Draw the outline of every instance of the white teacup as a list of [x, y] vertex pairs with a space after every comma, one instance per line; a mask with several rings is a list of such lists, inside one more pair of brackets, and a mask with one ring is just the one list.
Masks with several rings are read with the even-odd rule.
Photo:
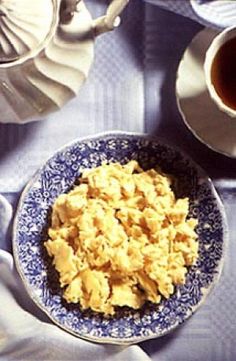
[[[212, 42], [206, 53], [204, 65], [204, 69], [206, 82], [210, 95], [214, 102], [216, 103], [220, 110], [226, 113], [232, 117], [236, 117], [236, 30], [235, 26], [226, 29], [215, 37]], [[235, 65], [232, 65], [232, 76], [229, 80], [225, 70], [229, 71], [231, 70], [230, 63]], [[232, 81], [235, 81], [234, 88], [234, 92], [229, 91], [229, 86], [233, 87], [232, 86]], [[232, 53], [232, 57], [228, 56], [233, 48]], [[226, 59], [227, 55], [229, 60], [227, 64]], [[223, 68], [223, 63], [228, 65]]]

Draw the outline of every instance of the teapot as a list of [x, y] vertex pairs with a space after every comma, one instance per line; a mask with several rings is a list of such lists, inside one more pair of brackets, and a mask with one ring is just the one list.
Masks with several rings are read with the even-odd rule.
[[83, 0], [42, 0], [38, 1], [26, 0], [0, 0], [0, 102], [1, 110], [0, 122], [7, 123], [24, 123], [40, 119], [52, 112], [58, 110], [78, 93], [87, 76], [93, 60], [94, 50], [94, 43], [96, 36], [111, 30], [118, 26], [120, 22], [119, 15], [130, 0], [112, 0], [105, 15], [93, 20], [85, 5]]

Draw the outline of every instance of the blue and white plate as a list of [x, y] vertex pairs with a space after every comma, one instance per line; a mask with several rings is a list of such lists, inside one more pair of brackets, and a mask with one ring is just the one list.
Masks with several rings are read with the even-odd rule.
[[[129, 344], [164, 335], [185, 321], [198, 307], [203, 301], [219, 277], [222, 267], [227, 230], [224, 209], [210, 180], [200, 168], [190, 159], [180, 151], [154, 138], [144, 135], [114, 132], [88, 138], [77, 140], [57, 152], [37, 173], [23, 192], [15, 219], [13, 239], [14, 255], [17, 267], [29, 294], [38, 306], [58, 325], [67, 331], [82, 338], [97, 342], [124, 344]], [[47, 238], [51, 206], [59, 194], [69, 191], [84, 168], [99, 166], [102, 161], [114, 161], [125, 163], [133, 159], [138, 160], [142, 167], [147, 169], [158, 165], [167, 173], [174, 175], [177, 180], [175, 190], [177, 197], [190, 197], [190, 216], [197, 217], [199, 221], [197, 228], [200, 255], [196, 265], [190, 268], [187, 275], [186, 282], [183, 286], [177, 287], [170, 299], [162, 301], [160, 305], [147, 303], [139, 310], [132, 310], [125, 307], [118, 310], [115, 316], [107, 317], [89, 310], [81, 311], [79, 305], [67, 304], [62, 297], [62, 291], [59, 286], [58, 277], [43, 245], [43, 241]]]

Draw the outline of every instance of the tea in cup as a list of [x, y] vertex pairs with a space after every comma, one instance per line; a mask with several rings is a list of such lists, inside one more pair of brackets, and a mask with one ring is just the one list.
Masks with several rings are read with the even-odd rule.
[[207, 51], [205, 59], [204, 68], [207, 87], [211, 97], [220, 109], [232, 117], [236, 117], [236, 27], [232, 27], [226, 29], [215, 37]]

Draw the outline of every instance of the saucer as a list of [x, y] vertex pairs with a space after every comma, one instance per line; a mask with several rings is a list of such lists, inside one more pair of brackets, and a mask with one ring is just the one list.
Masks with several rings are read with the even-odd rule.
[[221, 153], [229, 157], [236, 158], [236, 119], [232, 118], [218, 109], [217, 105], [211, 99], [206, 85], [203, 66], [205, 57], [205, 53], [211, 42], [218, 32], [210, 29], [205, 29], [197, 34], [186, 50], [180, 63], [177, 73], [176, 91], [177, 101], [177, 105], [185, 123], [194, 135], [202, 142], [214, 151]]

